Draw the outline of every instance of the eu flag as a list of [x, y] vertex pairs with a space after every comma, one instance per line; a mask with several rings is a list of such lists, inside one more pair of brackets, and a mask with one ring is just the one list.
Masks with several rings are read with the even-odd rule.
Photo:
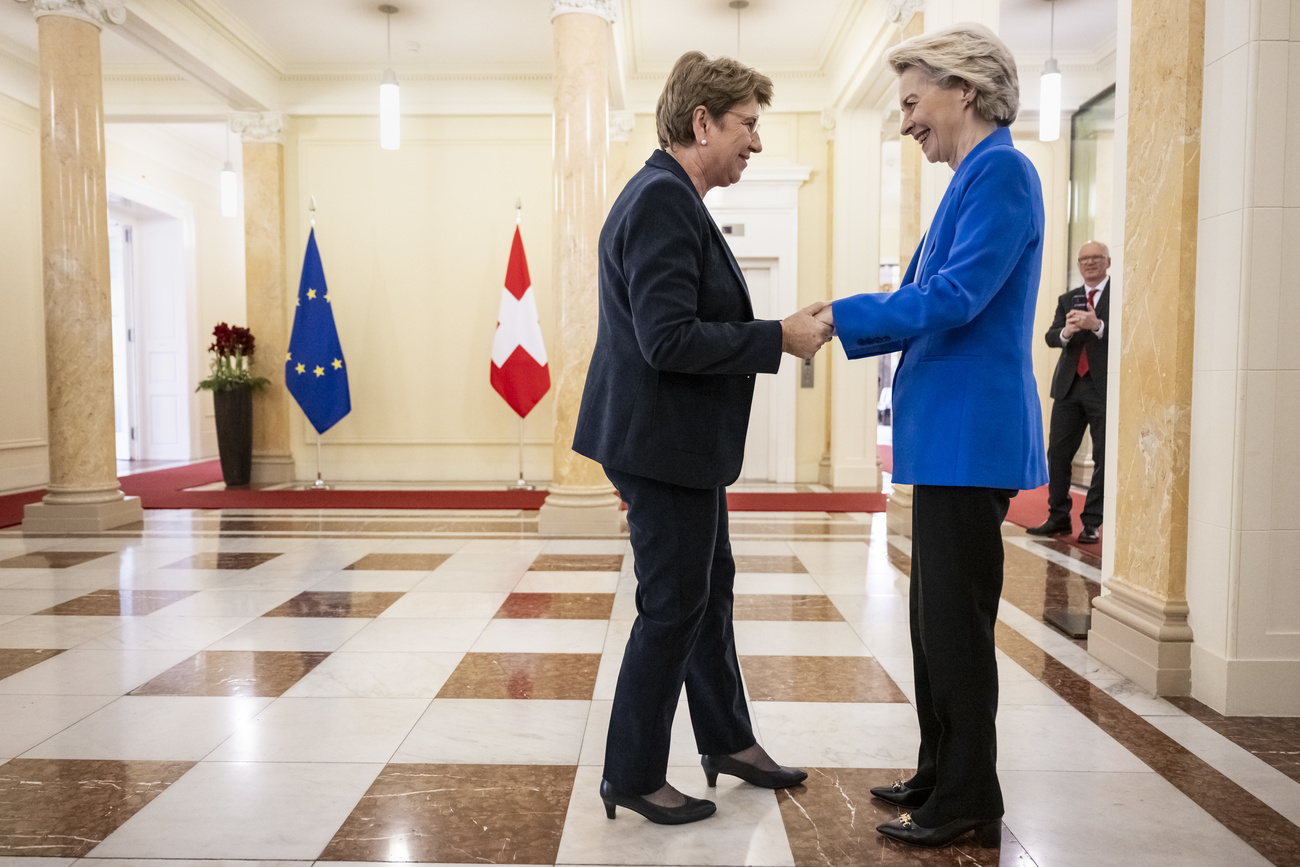
[[351, 408], [347, 373], [313, 228], [309, 236], [303, 267], [285, 370], [287, 387], [317, 432], [322, 434], [349, 413]]

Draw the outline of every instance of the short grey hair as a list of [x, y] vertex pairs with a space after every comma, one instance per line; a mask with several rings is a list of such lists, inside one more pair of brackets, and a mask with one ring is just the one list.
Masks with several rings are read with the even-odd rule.
[[986, 26], [975, 23], [961, 23], [908, 39], [888, 51], [886, 61], [897, 75], [912, 67], [923, 70], [932, 82], [943, 88], [951, 88], [964, 81], [972, 85], [976, 92], [972, 105], [978, 116], [1001, 127], [1012, 125], [1018, 115], [1020, 103], [1018, 75], [1014, 56], [1002, 41]]
[[669, 75], [656, 107], [656, 126], [659, 145], [665, 150], [674, 145], [688, 145], [694, 141], [693, 116], [694, 109], [702, 104], [712, 119], [719, 121], [726, 112], [752, 100], [765, 110], [772, 104], [773, 84], [769, 77], [731, 58], [723, 57], [711, 59], [700, 51], [689, 51], [678, 59]]

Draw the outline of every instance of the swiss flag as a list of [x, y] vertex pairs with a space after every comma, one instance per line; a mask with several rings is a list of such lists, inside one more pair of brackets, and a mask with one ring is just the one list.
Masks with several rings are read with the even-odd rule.
[[494, 388], [521, 418], [526, 417], [550, 388], [549, 368], [533, 291], [531, 285], [520, 232], [518, 226], [514, 235], [498, 316], [498, 323], [493, 343], [490, 381]]

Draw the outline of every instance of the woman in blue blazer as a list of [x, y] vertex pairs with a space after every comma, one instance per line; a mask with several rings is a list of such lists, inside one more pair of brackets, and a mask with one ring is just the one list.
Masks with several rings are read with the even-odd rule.
[[917, 846], [943, 846], [973, 829], [986, 846], [999, 842], [1003, 802], [996, 774], [997, 672], [993, 634], [1003, 578], [1002, 522], [1015, 493], [1047, 482], [1039, 400], [1031, 368], [1032, 331], [1042, 256], [1044, 212], [1040, 182], [1031, 162], [1014, 148], [1008, 129], [1019, 111], [1018, 81], [1014, 56], [989, 29], [968, 23], [907, 40], [887, 56], [899, 79], [902, 133], [916, 138], [929, 162], [945, 162], [956, 172], [897, 292], [864, 294], [837, 301], [818, 315], [834, 326], [846, 354], [853, 359], [902, 349], [893, 387], [894, 482], [914, 485], [910, 617], [921, 747], [915, 776], [871, 791], [879, 798], [914, 810], [879, 826], [880, 833]]
[[612, 709], [600, 795], [612, 820], [619, 805], [661, 824], [677, 824], [703, 819], [715, 812], [714, 802], [685, 796], [666, 781], [671, 724], [684, 683], [706, 779], [712, 786], [721, 772], [773, 789], [798, 784], [807, 774], [777, 765], [756, 742], [746, 705], [732, 627], [732, 591], [735, 569], [729, 542], [725, 487], [738, 478], [756, 374], [777, 372], [783, 351], [809, 359], [830, 336], [831, 328], [812, 318], [820, 304], [780, 321], [755, 321], [745, 281], [726, 241], [702, 201], [708, 189], [738, 182], [751, 155], [760, 151], [759, 112], [771, 103], [771, 80], [734, 60], [690, 52], [676, 61], [656, 108], [659, 149], [628, 183], [611, 208], [599, 240], [599, 327], [576, 426], [573, 450], [600, 463], [626, 503], [637, 585], [637, 617], [625, 650]]

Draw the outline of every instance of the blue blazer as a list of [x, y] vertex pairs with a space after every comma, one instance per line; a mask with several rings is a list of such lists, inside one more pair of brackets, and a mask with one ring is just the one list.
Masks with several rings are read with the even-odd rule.
[[903, 350], [893, 385], [893, 482], [909, 484], [1031, 489], [1047, 482], [1040, 404], [1031, 364], [1032, 329], [1040, 276], [1044, 230], [1044, 205], [1038, 174], [1028, 159], [1014, 148], [1009, 130], [1000, 127], [976, 146], [959, 166], [897, 292], [857, 295], [833, 302], [834, 325], [847, 356], [856, 358]]
[[657, 150], [617, 197], [602, 229], [599, 242], [599, 311], [597, 335], [581, 403], [572, 449], [612, 469], [687, 487], [705, 488], [729, 485], [739, 477], [756, 373], [776, 373], [782, 356], [781, 322], [772, 320], [755, 321], [747, 288], [732, 252], [684, 169], [667, 153]]

